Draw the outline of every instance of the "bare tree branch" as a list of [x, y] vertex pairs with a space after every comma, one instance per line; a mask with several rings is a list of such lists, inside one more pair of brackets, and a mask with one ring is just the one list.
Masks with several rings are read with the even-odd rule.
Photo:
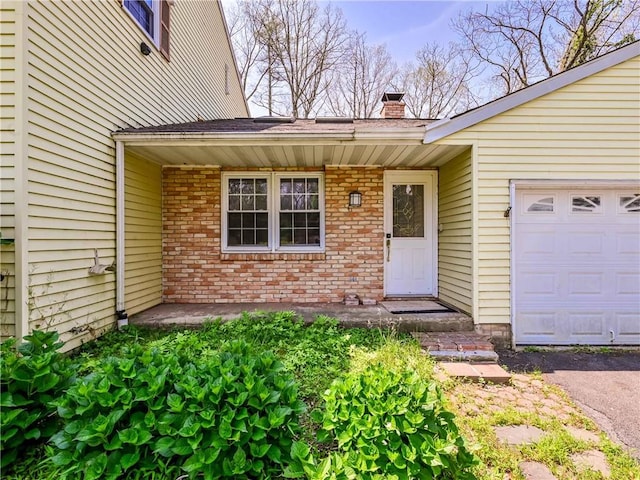
[[405, 93], [404, 100], [408, 111], [411, 116], [418, 118], [437, 118], [463, 112], [476, 103], [469, 87], [469, 82], [475, 74], [476, 63], [455, 44], [450, 44], [446, 47], [433, 43], [426, 45], [416, 53], [416, 64], [411, 63], [404, 66], [401, 72], [399, 80], [395, 85], [396, 89]]
[[327, 107], [329, 112], [334, 115], [356, 118], [369, 118], [374, 116], [381, 97], [390, 87], [397, 70], [396, 64], [392, 60], [384, 45], [370, 45], [366, 43], [366, 36], [355, 31], [350, 34], [350, 39], [346, 47], [346, 52], [340, 64], [336, 66], [328, 84], [326, 92]]
[[491, 78], [502, 86], [500, 94], [506, 94], [564, 70], [568, 69], [635, 40], [640, 33], [640, 0], [514, 0], [498, 5], [490, 11], [480, 12], [471, 10], [463, 13], [453, 22], [453, 26], [464, 40], [467, 50], [483, 63]]

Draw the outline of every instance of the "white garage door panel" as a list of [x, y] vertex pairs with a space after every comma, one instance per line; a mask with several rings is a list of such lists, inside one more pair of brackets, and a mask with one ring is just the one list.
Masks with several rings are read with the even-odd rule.
[[616, 343], [623, 344], [640, 344], [640, 322], [637, 313], [621, 313], [616, 316], [617, 323], [618, 335]]
[[637, 198], [636, 190], [616, 189], [542, 189], [517, 191], [514, 224], [514, 331], [517, 344], [640, 344], [640, 212], [629, 211], [628, 203], [630, 198]]

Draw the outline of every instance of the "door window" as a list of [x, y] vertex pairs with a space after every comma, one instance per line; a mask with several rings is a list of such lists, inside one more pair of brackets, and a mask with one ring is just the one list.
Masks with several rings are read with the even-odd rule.
[[398, 184], [393, 185], [393, 236], [397, 238], [400, 237], [424, 237], [424, 185]]

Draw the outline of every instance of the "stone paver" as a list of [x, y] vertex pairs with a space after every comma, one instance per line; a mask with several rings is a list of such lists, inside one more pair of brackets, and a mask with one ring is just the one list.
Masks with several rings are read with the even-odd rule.
[[449, 375], [453, 377], [474, 381], [478, 381], [482, 380], [493, 383], [509, 383], [511, 376], [497, 364], [472, 364], [456, 362], [441, 362], [439, 366]]
[[496, 364], [478, 364], [472, 366], [478, 373], [481, 378], [486, 381], [489, 382], [502, 384], [510, 382], [511, 375], [507, 372], [500, 366]]
[[521, 445], [530, 443], [534, 443], [544, 436], [545, 432], [537, 427], [525, 425], [519, 425], [515, 426], [507, 426], [497, 427], [494, 429], [499, 440], [510, 445]]
[[600, 472], [604, 478], [610, 478], [611, 474], [611, 471], [606, 458], [604, 454], [597, 450], [591, 450], [571, 455], [571, 459], [577, 467], [587, 470], [591, 470]]
[[554, 476], [547, 466], [541, 463], [528, 461], [529, 462], [522, 462], [518, 465], [523, 474], [526, 480], [558, 480], [556, 476]]
[[[610, 478], [611, 470], [604, 454], [596, 449], [600, 442], [599, 433], [582, 428], [584, 416], [574, 404], [555, 387], [533, 376], [513, 374], [511, 384], [469, 383], [461, 383], [456, 386], [457, 395], [453, 398], [460, 414], [473, 416], [504, 412], [510, 409], [518, 412], [535, 414], [549, 420], [556, 419], [563, 422], [566, 432], [577, 440], [591, 443], [595, 448], [590, 451], [572, 455], [571, 461], [580, 472], [598, 471], [606, 478]], [[533, 426], [521, 425], [493, 427], [500, 442], [514, 448], [539, 441], [547, 432]], [[524, 461], [519, 464], [520, 471], [526, 480], [563, 480], [553, 475], [548, 467], [538, 462]], [[577, 479], [583, 477], [583, 473], [568, 478]], [[458, 363], [457, 367], [461, 373], [465, 367]], [[439, 371], [445, 370], [440, 362]], [[503, 478], [513, 478], [510, 473]]]
[[596, 433], [583, 429], [571, 426], [567, 426], [566, 429], [571, 435], [571, 436], [577, 440], [596, 443], [597, 445], [600, 441], [600, 437]]

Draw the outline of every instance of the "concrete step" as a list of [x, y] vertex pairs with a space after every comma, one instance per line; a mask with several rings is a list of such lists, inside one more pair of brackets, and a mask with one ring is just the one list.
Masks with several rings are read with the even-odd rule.
[[412, 332], [412, 336], [419, 342], [423, 349], [427, 350], [432, 357], [439, 361], [452, 362], [493, 363], [497, 363], [499, 358], [495, 352], [494, 347], [487, 336], [472, 332], [444, 332]]
[[453, 350], [464, 351], [479, 350], [494, 351], [494, 346], [490, 341], [488, 336], [479, 334], [474, 332], [451, 332], [439, 331], [437, 332], [415, 332], [411, 335], [418, 340], [422, 347], [431, 351], [446, 350]]
[[477, 382], [483, 381], [491, 383], [502, 384], [509, 383], [511, 379], [511, 375], [498, 365], [494, 363], [480, 364], [474, 364], [459, 362], [442, 362], [438, 365], [450, 376], [458, 379], [462, 379]]
[[429, 353], [435, 360], [443, 362], [459, 362], [482, 363], [497, 363], [499, 359], [498, 354], [492, 350], [473, 350], [471, 351], [467, 350], [463, 351], [455, 350], [429, 350]]
[[[391, 328], [404, 333], [422, 332], [473, 332], [473, 320], [466, 315], [456, 312], [445, 312], [422, 314], [392, 314], [380, 307], [371, 307], [362, 305], [344, 313], [340, 312], [333, 316], [338, 319], [341, 325], [347, 328], [368, 327]], [[373, 313], [374, 308], [379, 313]]]

